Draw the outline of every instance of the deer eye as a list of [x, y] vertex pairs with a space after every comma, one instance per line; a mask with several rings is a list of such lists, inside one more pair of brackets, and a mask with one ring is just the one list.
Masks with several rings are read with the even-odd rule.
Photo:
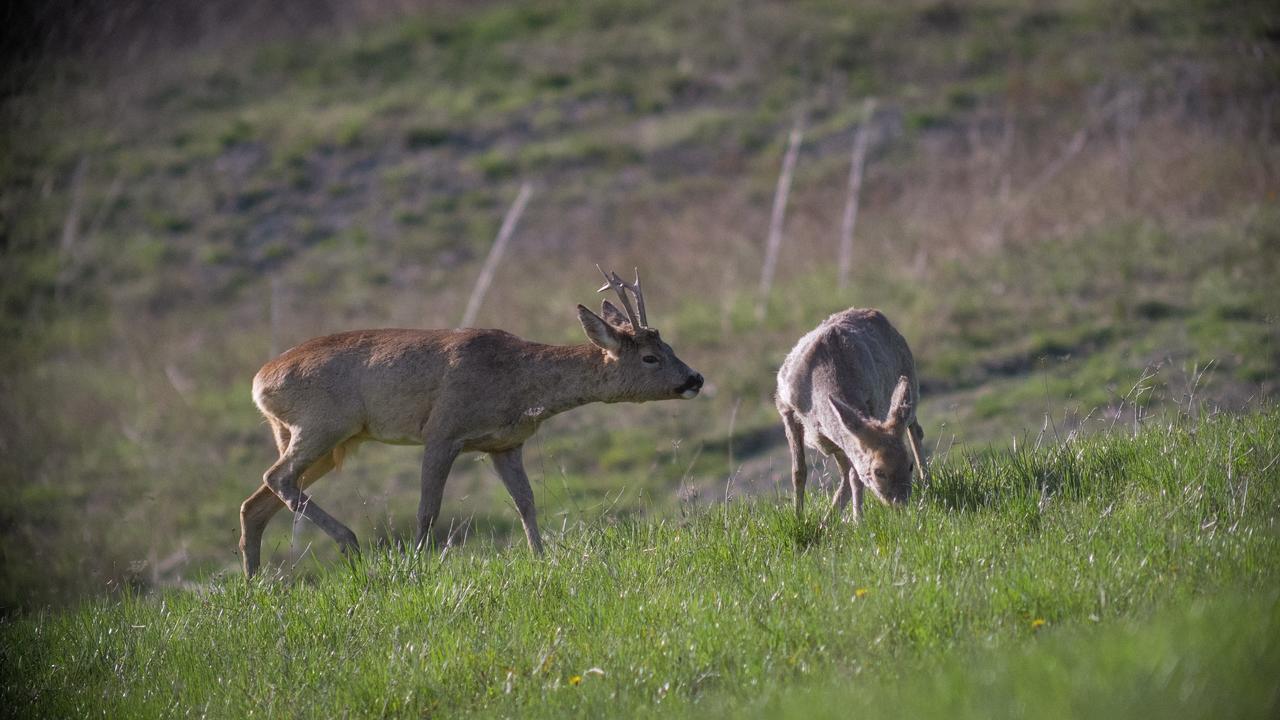
[[643, 363], [650, 365], [655, 365], [659, 363], [659, 359], [653, 355], [644, 355], [641, 359]]

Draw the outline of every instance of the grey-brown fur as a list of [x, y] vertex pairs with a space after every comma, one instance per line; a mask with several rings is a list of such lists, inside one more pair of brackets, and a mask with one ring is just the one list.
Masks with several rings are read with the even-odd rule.
[[914, 414], [919, 392], [913, 356], [904, 338], [877, 309], [851, 309], [833, 315], [800, 339], [788, 355], [778, 373], [776, 403], [783, 420], [792, 457], [796, 515], [802, 515], [807, 471], [804, 450], [806, 444], [834, 458], [841, 473], [831, 512], [839, 514], [853, 496], [855, 520], [861, 517], [863, 491], [866, 486], [886, 504], [904, 504], [910, 495], [912, 466], [920, 463], [919, 449], [923, 434]]
[[560, 346], [530, 342], [500, 330], [423, 330], [389, 329], [348, 332], [309, 340], [267, 363], [253, 379], [253, 399], [270, 424], [281, 456], [263, 476], [263, 485], [241, 505], [241, 547], [246, 576], [258, 569], [262, 532], [269, 519], [283, 507], [304, 514], [349, 552], [358, 549], [355, 534], [301, 491], [342, 462], [344, 456], [364, 440], [425, 446], [417, 541], [424, 544], [439, 513], [444, 484], [454, 459], [462, 452], [487, 452], [518, 508], [531, 549], [542, 552], [531, 489], [522, 464], [522, 446], [545, 419], [590, 402], [636, 402], [696, 396], [703, 378], [682, 362], [651, 327], [637, 326], [606, 300], [601, 318], [580, 304], [577, 311], [591, 344]]

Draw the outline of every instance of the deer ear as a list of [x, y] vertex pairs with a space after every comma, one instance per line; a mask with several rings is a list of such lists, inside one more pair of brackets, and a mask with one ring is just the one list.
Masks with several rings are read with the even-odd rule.
[[887, 423], [894, 432], [898, 432], [905, 427], [913, 409], [911, 400], [909, 396], [910, 388], [910, 379], [904, 375], [899, 378], [891, 399], [889, 414]]
[[867, 430], [869, 425], [872, 421], [860, 411], [848, 405], [835, 397], [829, 396], [828, 403], [847, 430], [856, 435], [860, 435]]
[[606, 351], [611, 357], [616, 358], [622, 344], [619, 332], [590, 310], [579, 303], [577, 308], [580, 321], [589, 340], [595, 345]]
[[634, 332], [631, 322], [617, 307], [607, 300], [603, 300], [601, 311], [602, 318], [610, 325], [617, 329], [627, 332]]

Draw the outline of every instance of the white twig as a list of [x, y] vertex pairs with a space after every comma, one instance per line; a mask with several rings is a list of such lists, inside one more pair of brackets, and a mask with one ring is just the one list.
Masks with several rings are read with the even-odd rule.
[[84, 183], [88, 168], [89, 162], [87, 157], [82, 157], [77, 163], [71, 179], [71, 200], [64, 223], [60, 239], [60, 250], [65, 255], [71, 254], [79, 231], [79, 219], [84, 196]]
[[853, 240], [859, 206], [865, 160], [872, 118], [876, 103], [875, 98], [868, 98], [863, 105], [863, 120], [856, 134], [852, 151], [847, 200], [842, 220], [838, 260], [838, 286], [841, 290], [847, 287], [852, 264]]
[[779, 177], [772, 209], [766, 253], [762, 269], [756, 313], [758, 319], [763, 319], [767, 308], [768, 299], [776, 267], [777, 257], [782, 241], [782, 230], [790, 187], [803, 135], [803, 118], [798, 118], [790, 133], [788, 145]]
[[460, 324], [461, 327], [469, 327], [474, 321], [499, 263], [532, 192], [532, 185], [526, 181], [521, 187], [517, 196], [508, 210], [496, 239], [485, 261], [472, 292]]
[[85, 241], [90, 241], [98, 235], [123, 191], [124, 187], [124, 171], [119, 169], [113, 179], [98, 209], [84, 234]]
[[67, 285], [73, 276], [76, 253], [75, 247], [79, 232], [81, 210], [83, 205], [85, 180], [89, 164], [88, 158], [82, 156], [78, 162], [72, 175], [70, 190], [71, 195], [70, 202], [61, 233], [59, 244], [60, 265], [55, 287], [55, 295], [61, 299]]
[[1127, 95], [1122, 94], [1111, 100], [1088, 122], [1083, 125], [1070, 139], [1060, 154], [1024, 185], [1019, 195], [1013, 199], [1000, 201], [1003, 208], [991, 236], [995, 245], [1001, 242], [1009, 225], [1022, 213], [1043, 188], [1059, 175], [1084, 148], [1091, 134], [1100, 125], [1108, 119], [1122, 106]]

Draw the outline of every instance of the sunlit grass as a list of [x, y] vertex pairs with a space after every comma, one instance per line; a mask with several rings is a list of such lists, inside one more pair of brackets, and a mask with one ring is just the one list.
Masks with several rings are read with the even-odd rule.
[[849, 702], [903, 702], [912, 715], [1016, 715], [1022, 706], [1064, 716], [1079, 706], [1119, 715], [1184, 679], [1183, 716], [1260, 715], [1276, 701], [1262, 680], [1277, 667], [1275, 603], [1280, 556], [1276, 509], [1280, 498], [1280, 411], [1151, 423], [1134, 439], [1123, 433], [1082, 438], [1034, 449], [950, 457], [903, 512], [870, 506], [864, 523], [815, 531], [824, 498], [814, 498], [808, 518], [798, 522], [789, 503], [745, 502], [707, 507], [678, 520], [580, 524], [550, 535], [550, 553], [539, 560], [520, 547], [500, 552], [482, 540], [461, 549], [421, 555], [391, 548], [370, 551], [354, 565], [318, 565], [297, 578], [217, 576], [190, 590], [92, 601], [64, 614], [39, 614], [8, 621], [3, 628], [5, 702], [40, 716], [410, 716], [464, 713], [558, 717], [688, 711], [826, 712]]

